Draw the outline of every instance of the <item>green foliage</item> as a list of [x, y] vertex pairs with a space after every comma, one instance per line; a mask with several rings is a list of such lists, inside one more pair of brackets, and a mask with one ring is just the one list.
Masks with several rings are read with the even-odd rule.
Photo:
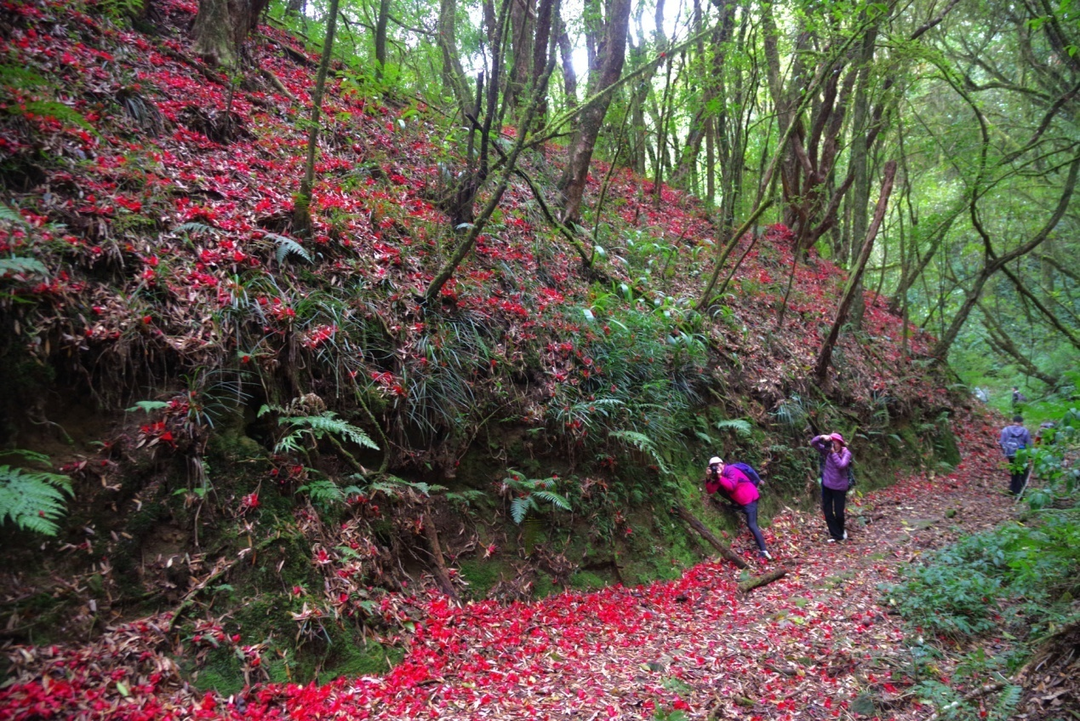
[[350, 496], [360, 494], [362, 490], [354, 484], [343, 488], [332, 481], [320, 478], [315, 478], [298, 488], [298, 492], [305, 493], [309, 496], [313, 505], [328, 510], [345, 503]]
[[1073, 513], [1048, 514], [1042, 524], [1033, 527], [1014, 524], [968, 538], [932, 555], [924, 565], [910, 569], [906, 581], [886, 590], [887, 603], [895, 605], [912, 624], [941, 635], [956, 638], [972, 637], [995, 630], [1001, 624], [997, 616], [1009, 604], [1017, 619], [1032, 625], [1043, 625], [1059, 617], [1052, 605], [1068, 587], [1080, 567], [1080, 524]]
[[715, 427], [718, 430], [730, 430], [742, 437], [747, 438], [752, 435], [753, 425], [744, 419], [724, 419], [716, 422]]
[[[21, 529], [49, 536], [55, 536], [59, 529], [57, 521], [66, 510], [65, 496], [72, 496], [71, 479], [66, 475], [15, 468], [5, 464], [0, 466], [0, 524], [9, 521]], [[5, 452], [0, 455], [20, 455], [33, 462], [48, 465], [48, 457], [31, 451], [17, 450]]]
[[428, 496], [434, 493], [446, 491], [446, 487], [438, 484], [428, 484], [424, 482], [411, 482], [396, 476], [389, 475], [384, 478], [373, 482], [365, 487], [365, 492], [372, 495], [380, 492], [392, 498], [402, 497], [411, 490], [423, 496]]
[[[8, 258], [0, 258], [0, 278], [12, 274], [31, 274], [48, 275], [48, 270], [43, 263], [36, 259], [23, 257], [12, 257]], [[0, 206], [1, 209], [6, 206]]]
[[1050, 506], [1057, 499], [1073, 499], [1080, 488], [1080, 469], [1069, 460], [1080, 445], [1080, 411], [1072, 408], [1063, 415], [1057, 425], [1042, 432], [1040, 445], [1036, 448], [1020, 449], [1013, 462], [1021, 469], [1031, 465], [1033, 477], [1038, 479], [1038, 487], [1029, 490], [1025, 497], [1032, 509], [1037, 510]]
[[540, 502], [544, 502], [555, 508], [569, 511], [572, 507], [566, 497], [555, 492], [556, 482], [554, 477], [542, 479], [529, 479], [523, 474], [515, 470], [510, 470], [508, 476], [502, 480], [502, 495], [511, 497], [510, 502], [511, 516], [516, 524], [521, 525], [530, 511], [541, 512]]
[[297, 256], [308, 263], [312, 263], [314, 259], [309, 252], [297, 241], [288, 237], [273, 233], [265, 233], [266, 237], [272, 239], [276, 244], [275, 260], [279, 265], [283, 263], [285, 259], [291, 256]]
[[[328, 436], [336, 436], [358, 445], [377, 450], [378, 447], [363, 430], [337, 417], [334, 411], [325, 411], [317, 415], [297, 416], [286, 416], [279, 419], [279, 424], [292, 428], [275, 446], [274, 453], [302, 453], [302, 443], [306, 440], [320, 440]], [[259, 416], [263, 415], [270, 409], [267, 405], [260, 409]]]
[[151, 401], [145, 400], [136, 402], [135, 406], [125, 409], [125, 412], [134, 412], [143, 411], [149, 414], [169, 407], [169, 402], [159, 401]]
[[652, 439], [644, 434], [631, 431], [617, 430], [610, 433], [611, 437], [631, 444], [639, 450], [648, 454], [656, 461], [657, 466], [662, 474], [668, 474], [671, 472], [665, 463], [664, 460]]

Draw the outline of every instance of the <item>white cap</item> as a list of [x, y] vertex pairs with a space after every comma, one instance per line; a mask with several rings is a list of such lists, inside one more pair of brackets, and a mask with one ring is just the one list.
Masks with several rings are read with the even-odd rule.
[[717, 457], [713, 457], [709, 460], [708, 465], [723, 464], [723, 462], [721, 458]]

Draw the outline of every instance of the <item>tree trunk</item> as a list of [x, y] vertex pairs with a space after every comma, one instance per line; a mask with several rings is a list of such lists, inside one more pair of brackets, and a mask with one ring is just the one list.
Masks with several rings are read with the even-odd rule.
[[322, 56], [316, 79], [315, 89], [313, 93], [305, 172], [295, 204], [293, 216], [294, 233], [302, 237], [309, 237], [311, 230], [310, 204], [313, 187], [315, 162], [317, 150], [322, 98], [324, 93], [325, 81], [331, 60], [339, 4], [339, 0], [330, 0], [330, 5]]
[[752, 578], [739, 584], [738, 588], [740, 592], [745, 593], [778, 580], [786, 576], [788, 570], [784, 569], [778, 569], [768, 573], [758, 576]]
[[814, 373], [816, 382], [821, 386], [825, 383], [832, 353], [842, 327], [846, 322], [855, 291], [861, 292], [861, 277], [872, 249], [874, 240], [885, 214], [892, 189], [896, 166], [896, 161], [889, 161], [885, 166], [881, 192], [873, 220], [868, 228], [856, 266], [852, 271], [833, 324], [819, 354]]
[[706, 526], [685, 508], [679, 505], [672, 506], [673, 512], [677, 515], [696, 531], [725, 558], [740, 568], [747, 568], [748, 564], [740, 557], [719, 541], [709, 530]]
[[443, 59], [442, 76], [444, 85], [450, 90], [458, 106], [458, 111], [463, 114], [468, 110], [470, 100], [469, 87], [460, 59], [460, 55], [456, 45], [456, 16], [457, 4], [456, 0], [441, 0], [437, 34], [437, 43], [441, 51]]
[[200, 0], [198, 12], [192, 27], [193, 53], [211, 65], [231, 67], [236, 65], [241, 48], [249, 33], [256, 25], [259, 16], [266, 7], [269, 0]]
[[390, 0], [380, 0], [376, 25], [375, 40], [376, 73], [377, 77], [382, 78], [387, 60], [387, 27], [389, 18], [390, 6]]
[[606, 0], [605, 29], [603, 40], [597, 54], [597, 81], [595, 86], [602, 94], [590, 102], [580, 115], [578, 128], [569, 150], [567, 166], [566, 182], [561, 184], [562, 210], [561, 223], [580, 221], [581, 206], [591, 160], [597, 138], [611, 100], [611, 91], [603, 92], [619, 80], [625, 59], [625, 52], [631, 4], [630, 0]]

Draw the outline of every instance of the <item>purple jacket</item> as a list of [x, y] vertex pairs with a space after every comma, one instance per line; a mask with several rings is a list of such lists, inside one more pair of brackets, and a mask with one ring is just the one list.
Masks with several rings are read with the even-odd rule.
[[815, 437], [810, 443], [824, 458], [824, 465], [822, 475], [822, 485], [827, 488], [838, 491], [845, 491], [849, 488], [848, 468], [852, 460], [852, 453], [845, 445], [839, 453], [832, 451], [832, 442]]

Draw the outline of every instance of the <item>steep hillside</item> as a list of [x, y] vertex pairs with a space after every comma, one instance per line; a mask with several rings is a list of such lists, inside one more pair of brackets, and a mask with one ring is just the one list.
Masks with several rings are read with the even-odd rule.
[[[592, 267], [545, 221], [563, 152], [555, 146], [529, 156], [491, 224], [432, 308], [422, 295], [459, 237], [441, 208], [461, 163], [453, 123], [420, 100], [373, 96], [362, 70], [338, 67], [324, 111], [310, 239], [292, 234], [292, 199], [301, 177], [315, 55], [274, 26], [260, 26], [242, 76], [232, 79], [190, 57], [183, 32], [196, 7], [165, 0], [141, 32], [112, 22], [92, 5], [60, 2], [4, 3], [0, 157], [5, 207], [0, 209], [0, 356], [4, 446], [47, 453], [74, 481], [74, 494], [56, 540], [42, 553], [39, 540], [5, 526], [4, 612], [11, 638], [22, 642], [96, 637], [104, 625], [167, 610], [148, 623], [189, 650], [179, 671], [202, 688], [237, 690], [255, 680], [300, 681], [383, 670], [400, 656], [415, 593], [433, 587], [460, 598], [525, 599], [557, 589], [672, 578], [710, 552], [666, 512], [675, 502], [700, 507], [699, 467], [710, 454], [738, 455], [766, 471], [771, 508], [807, 502], [816, 461], [805, 446], [811, 428], [839, 429], [852, 438], [868, 486], [891, 481], [898, 461], [931, 467], [959, 461], [948, 418], [954, 404], [945, 372], [924, 357], [929, 339], [894, 316], [869, 292], [863, 330], [843, 336], [826, 389], [807, 380], [845, 276], [814, 254], [796, 263], [786, 229], [773, 224], [744, 237], [720, 279], [741, 262], [722, 294], [696, 308], [723, 240], [698, 200], [597, 162], [588, 200], [604, 199], [597, 227], [581, 230], [584, 244], [601, 248]], [[705, 507], [700, 513], [714, 529], [725, 524], [721, 511]]]

